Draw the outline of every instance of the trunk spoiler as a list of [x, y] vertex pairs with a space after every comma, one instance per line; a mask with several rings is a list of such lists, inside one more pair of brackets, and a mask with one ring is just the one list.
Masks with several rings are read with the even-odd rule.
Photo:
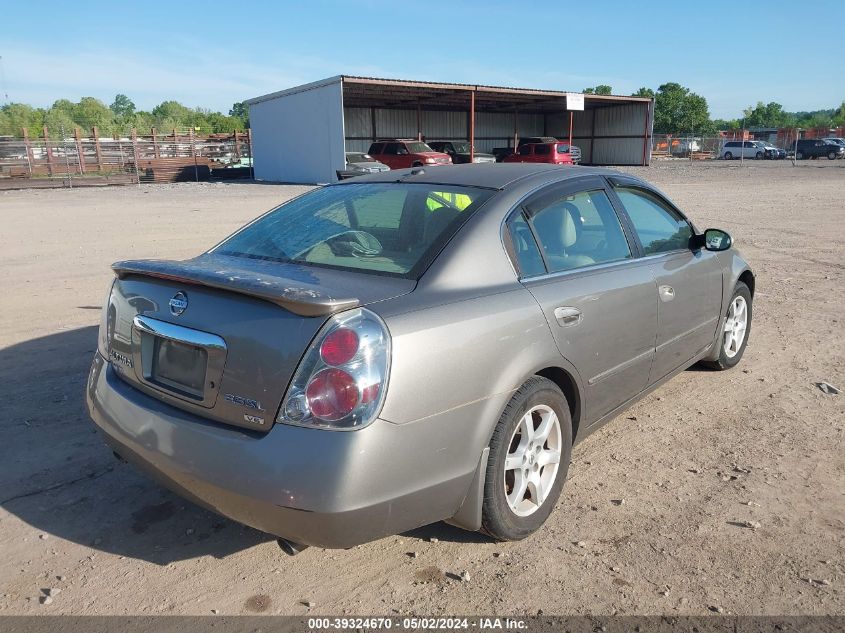
[[354, 297], [336, 297], [326, 293], [325, 289], [319, 285], [296, 281], [296, 275], [286, 277], [278, 265], [263, 265], [256, 262], [248, 267], [233, 267], [230, 262], [214, 256], [204, 255], [187, 261], [161, 260], [131, 260], [114, 263], [112, 268], [118, 278], [122, 279], [127, 276], [136, 275], [213, 288], [255, 297], [274, 303], [295, 314], [308, 317], [324, 316], [361, 305], [359, 299]]

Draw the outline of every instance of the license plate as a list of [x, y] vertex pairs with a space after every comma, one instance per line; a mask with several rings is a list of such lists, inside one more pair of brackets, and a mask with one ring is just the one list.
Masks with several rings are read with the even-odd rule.
[[172, 389], [184, 392], [195, 397], [202, 398], [203, 396], [208, 358], [207, 351], [199, 347], [167, 339], [157, 337], [155, 341], [151, 375], [152, 381]]

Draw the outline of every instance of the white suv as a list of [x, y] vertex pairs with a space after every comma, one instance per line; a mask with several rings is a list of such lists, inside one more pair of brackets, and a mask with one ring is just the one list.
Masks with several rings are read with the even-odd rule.
[[741, 157], [745, 158], [762, 159], [766, 157], [766, 144], [761, 141], [729, 141], [722, 146], [721, 158], [726, 160], [737, 159]]

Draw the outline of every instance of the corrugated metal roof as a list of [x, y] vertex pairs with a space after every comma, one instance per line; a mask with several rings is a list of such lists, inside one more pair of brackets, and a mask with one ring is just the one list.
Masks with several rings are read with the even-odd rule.
[[[246, 100], [246, 105], [274, 99], [339, 82], [343, 83], [344, 105], [354, 107], [388, 107], [398, 109], [414, 109], [419, 105], [432, 109], [469, 108], [469, 92], [475, 92], [476, 111], [510, 111], [517, 108], [527, 112], [532, 111], [560, 110], [566, 98], [566, 91], [494, 86], [475, 84], [466, 84], [381, 78], [346, 75], [340, 75]], [[585, 105], [588, 109], [623, 102], [649, 102], [650, 98], [613, 95], [585, 95]]]

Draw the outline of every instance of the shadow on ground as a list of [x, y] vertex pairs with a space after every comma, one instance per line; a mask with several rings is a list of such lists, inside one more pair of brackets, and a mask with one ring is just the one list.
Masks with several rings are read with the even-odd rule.
[[90, 362], [96, 347], [96, 326], [61, 332], [0, 349], [0, 398], [8, 405], [0, 418], [0, 505], [5, 511], [32, 526], [42, 537], [63, 539], [106, 552], [161, 564], [208, 555], [219, 558], [272, 540], [271, 536], [201, 509], [152, 482], [129, 465], [118, 462], [107, 449], [88, 416], [84, 400], [84, 389]]

